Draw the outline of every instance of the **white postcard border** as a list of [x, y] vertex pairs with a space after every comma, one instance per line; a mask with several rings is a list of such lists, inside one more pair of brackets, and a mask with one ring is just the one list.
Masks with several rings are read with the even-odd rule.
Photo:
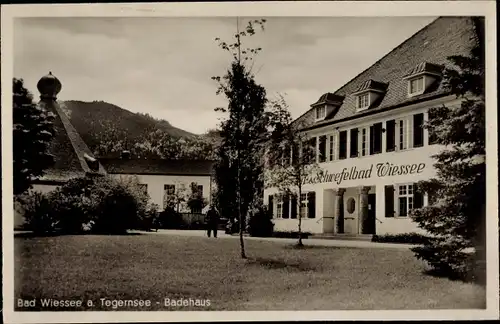
[[5, 323], [67, 323], [104, 322], [210, 321], [307, 320], [363, 320], [382, 319], [386, 320], [461, 319], [498, 319], [499, 305], [498, 216], [498, 193], [497, 152], [496, 33], [495, 1], [489, 1], [351, 1], [334, 2], [284, 2], [194, 3], [88, 4], [66, 5], [2, 5], [1, 14], [2, 83], [9, 86], [13, 76], [13, 18], [18, 17], [120, 16], [137, 17], [170, 16], [175, 17], [244, 16], [266, 17], [281, 16], [449, 16], [468, 16], [477, 15], [486, 17], [486, 76], [487, 164], [487, 234], [488, 238], [487, 287], [487, 310], [351, 311], [281, 311], [185, 312], [181, 311], [169, 312], [14, 312], [14, 277], [12, 176], [12, 123], [12, 88], [6, 85], [2, 89], [2, 176], [3, 276], [3, 310]]

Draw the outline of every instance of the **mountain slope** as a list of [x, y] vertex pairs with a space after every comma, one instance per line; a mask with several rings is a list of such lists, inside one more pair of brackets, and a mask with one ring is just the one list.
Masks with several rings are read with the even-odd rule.
[[178, 138], [185, 137], [192, 138], [198, 136], [191, 133], [173, 126], [168, 121], [156, 119], [146, 114], [134, 113], [112, 104], [101, 101], [88, 102], [76, 101], [63, 101], [61, 106], [70, 119], [72, 123], [83, 139], [92, 150], [96, 148], [99, 144], [100, 139], [99, 134], [108, 133], [116, 133], [115, 138], [122, 138], [132, 143], [138, 140], [145, 134], [158, 129], [166, 132], [173, 137]]

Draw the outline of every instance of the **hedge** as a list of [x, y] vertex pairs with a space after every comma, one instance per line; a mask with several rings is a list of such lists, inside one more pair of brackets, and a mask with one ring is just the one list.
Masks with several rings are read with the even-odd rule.
[[377, 235], [373, 235], [372, 242], [385, 243], [393, 243], [414, 244], [423, 244], [427, 241], [427, 237], [423, 235], [416, 233], [404, 233], [402, 234], [395, 234]]

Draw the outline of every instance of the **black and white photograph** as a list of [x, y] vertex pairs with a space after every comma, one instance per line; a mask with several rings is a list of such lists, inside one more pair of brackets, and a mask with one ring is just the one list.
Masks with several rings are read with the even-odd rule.
[[8, 323], [264, 320], [324, 319], [498, 319], [499, 302], [496, 53], [495, 5], [494, 1], [334, 2], [153, 4], [2, 5], [2, 178], [3, 316]]

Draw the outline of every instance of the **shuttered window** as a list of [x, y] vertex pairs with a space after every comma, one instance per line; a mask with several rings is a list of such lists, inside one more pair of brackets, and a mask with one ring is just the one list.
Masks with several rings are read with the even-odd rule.
[[408, 184], [399, 184], [397, 187], [397, 206], [397, 217], [407, 217], [411, 215], [412, 210], [424, 207], [424, 198], [423, 193], [418, 190], [416, 184], [412, 183]]
[[302, 159], [306, 164], [308, 163], [312, 163], [316, 162], [316, 157], [317, 149], [316, 147], [317, 139], [318, 138], [314, 137], [303, 143], [302, 148]]
[[282, 218], [283, 212], [283, 198], [281, 196], [277, 196], [276, 206], [277, 204], [276, 211], [276, 218]]
[[413, 147], [422, 147], [424, 144], [424, 130], [423, 126], [424, 120], [424, 115], [425, 114], [421, 113], [419, 114], [415, 114], [413, 117]]
[[335, 137], [334, 135], [330, 135], [329, 138], [329, 161], [334, 161], [335, 157]]
[[385, 217], [394, 217], [394, 186], [392, 185], [386, 185], [385, 188]]
[[274, 203], [274, 197], [273, 195], [269, 195], [268, 201], [269, 201], [268, 203], [268, 207], [271, 212], [273, 216], [273, 218], [275, 218]]
[[290, 200], [288, 195], [285, 195], [283, 198], [283, 205], [282, 218], [288, 219], [289, 217], [290, 211], [289, 206], [290, 208]]

